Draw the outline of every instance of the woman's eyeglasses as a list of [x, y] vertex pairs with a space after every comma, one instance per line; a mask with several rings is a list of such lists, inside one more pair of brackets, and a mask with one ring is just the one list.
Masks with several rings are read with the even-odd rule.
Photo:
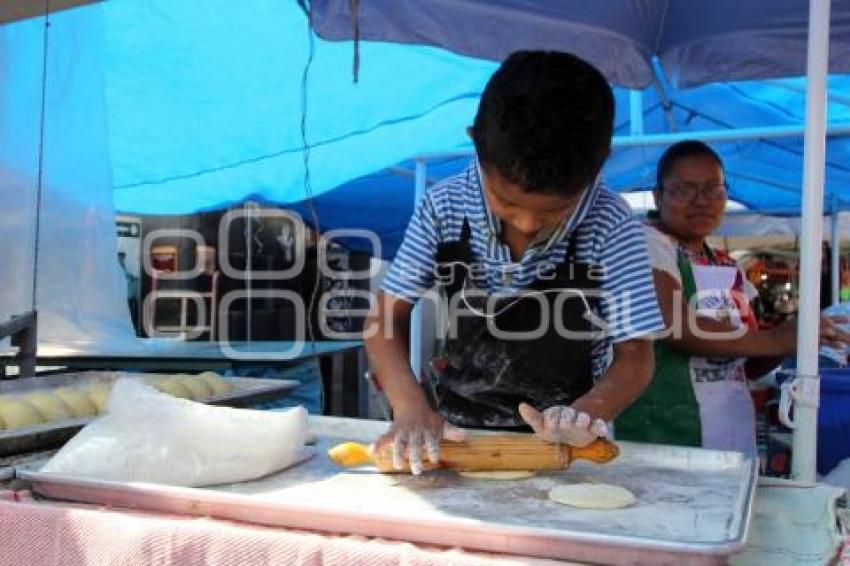
[[724, 199], [727, 194], [727, 185], [724, 183], [716, 183], [701, 185], [690, 183], [685, 183], [662, 187], [664, 192], [674, 199], [683, 202], [690, 202], [696, 200], [699, 195], [710, 201]]

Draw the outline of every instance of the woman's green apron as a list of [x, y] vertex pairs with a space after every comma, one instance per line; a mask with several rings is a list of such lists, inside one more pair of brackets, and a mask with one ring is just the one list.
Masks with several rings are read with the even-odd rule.
[[[743, 371], [743, 359], [711, 359], [683, 354], [659, 339], [655, 344], [655, 372], [651, 384], [638, 400], [618, 417], [615, 423], [615, 437], [621, 440], [744, 451], [751, 452], [755, 445], [753, 408]], [[742, 281], [737, 267], [728, 265], [695, 265], [680, 249], [677, 254], [677, 263], [681, 275], [683, 298], [696, 304], [701, 315], [730, 320], [735, 327], [744, 324], [739, 307], [730, 297], [734, 296], [731, 291], [741, 292]]]

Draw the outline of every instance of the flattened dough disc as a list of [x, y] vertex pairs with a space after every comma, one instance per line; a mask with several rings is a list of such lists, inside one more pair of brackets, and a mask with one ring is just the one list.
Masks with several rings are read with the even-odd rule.
[[556, 503], [586, 509], [618, 509], [633, 505], [636, 501], [635, 496], [625, 488], [616, 485], [604, 484], [579, 483], [579, 484], [562, 485], [554, 487], [549, 493], [549, 498]]
[[495, 481], [517, 480], [526, 479], [535, 476], [537, 472], [526, 470], [496, 470], [492, 471], [462, 471], [458, 472], [461, 476], [472, 479], [479, 479]]

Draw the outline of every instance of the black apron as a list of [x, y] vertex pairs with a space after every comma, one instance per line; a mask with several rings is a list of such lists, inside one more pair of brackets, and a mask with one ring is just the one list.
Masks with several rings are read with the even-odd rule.
[[[516, 294], [494, 300], [487, 310], [487, 298], [475, 290], [468, 272], [475, 263], [470, 244], [471, 231], [465, 218], [460, 240], [439, 244], [437, 255], [438, 285], [442, 288], [449, 305], [449, 331], [444, 343], [441, 356], [433, 360], [426, 370], [426, 379], [434, 408], [449, 422], [460, 427], [529, 430], [517, 411], [523, 401], [541, 411], [553, 405], [569, 405], [593, 386], [591, 351], [593, 340], [601, 338], [601, 329], [592, 325], [586, 314], [596, 312], [596, 296], [581, 296], [572, 290], [593, 291], [599, 288], [600, 280], [589, 277], [590, 264], [575, 262], [575, 237], [571, 234], [568, 251], [562, 264], [556, 265], [553, 273], [544, 274]], [[529, 340], [505, 339], [495, 335], [488, 327], [488, 322], [500, 332], [534, 331], [541, 328], [540, 322], [547, 317], [543, 310], [548, 309], [548, 321], [539, 337]], [[556, 298], [563, 293], [559, 307], [562, 326], [570, 331], [585, 333], [582, 338], [564, 337], [555, 326]], [[571, 290], [539, 293], [548, 290]], [[597, 336], [587, 336], [593, 331]]]

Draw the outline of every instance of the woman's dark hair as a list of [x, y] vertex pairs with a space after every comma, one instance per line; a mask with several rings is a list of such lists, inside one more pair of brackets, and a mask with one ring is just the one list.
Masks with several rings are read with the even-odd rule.
[[656, 186], [659, 191], [663, 188], [663, 179], [668, 176], [671, 170], [678, 161], [685, 158], [697, 156], [706, 156], [712, 158], [718, 165], [723, 170], [723, 165], [722, 161], [718, 154], [709, 146], [704, 142], [697, 140], [685, 140], [672, 145], [666, 149], [658, 161], [656, 171]]
[[503, 177], [529, 191], [576, 194], [594, 180], [610, 152], [614, 113], [614, 99], [612, 90], [604, 76], [592, 65], [571, 54], [551, 51], [521, 51], [511, 54], [489, 80], [484, 90], [472, 128], [472, 137], [479, 159], [483, 165], [494, 167]]

